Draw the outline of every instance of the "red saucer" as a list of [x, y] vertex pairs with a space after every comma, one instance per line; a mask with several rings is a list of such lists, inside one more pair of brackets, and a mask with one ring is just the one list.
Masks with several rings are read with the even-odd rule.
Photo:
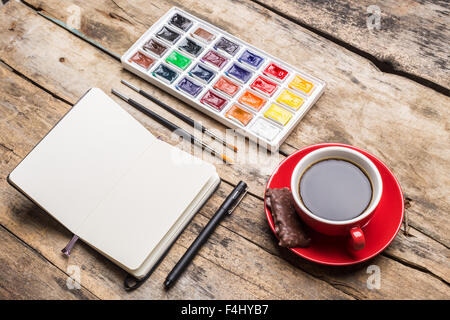
[[[268, 181], [266, 188], [281, 188], [286, 187], [290, 188], [291, 175], [297, 163], [307, 154], [317, 149], [330, 146], [336, 146], [347, 147], [360, 152], [372, 160], [380, 172], [383, 182], [383, 193], [377, 211], [368, 224], [363, 229], [366, 240], [366, 245], [364, 249], [351, 253], [346, 249], [346, 237], [333, 237], [320, 234], [310, 229], [308, 230], [312, 239], [310, 247], [304, 248], [290, 248], [291, 251], [304, 258], [318, 263], [330, 265], [349, 265], [359, 263], [369, 259], [375, 256], [381, 252], [390, 244], [397, 234], [401, 226], [404, 213], [404, 204], [403, 195], [399, 183], [391, 171], [379, 160], [374, 156], [365, 151], [352, 146], [340, 144], [320, 144], [309, 146], [297, 151], [281, 162]], [[265, 210], [267, 219], [272, 230], [275, 234], [274, 223], [271, 213], [265, 203]]]

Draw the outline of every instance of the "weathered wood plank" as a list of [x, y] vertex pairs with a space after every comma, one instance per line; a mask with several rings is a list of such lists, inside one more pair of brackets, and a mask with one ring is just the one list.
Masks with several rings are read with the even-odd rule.
[[[44, 13], [63, 21], [69, 19], [70, 6], [79, 6], [82, 16], [80, 30], [106, 48], [121, 54], [155, 21], [173, 5], [186, 9], [257, 46], [264, 46], [267, 51], [327, 81], [328, 86], [324, 95], [284, 143], [295, 148], [321, 142], [338, 142], [351, 144], [367, 149], [389, 165], [399, 180], [406, 196], [410, 199], [411, 206], [407, 211], [412, 226], [448, 247], [450, 243], [450, 217], [444, 213], [450, 211], [449, 200], [442, 192], [441, 186], [450, 184], [449, 166], [450, 150], [448, 123], [450, 116], [450, 99], [407, 79], [380, 72], [370, 62], [315, 35], [250, 1], [213, 3], [205, 1], [134, 2], [120, 1], [100, 1], [93, 3], [76, 0], [70, 2], [57, 0], [27, 0]], [[258, 173], [250, 178], [253, 193], [262, 196], [266, 179], [260, 177], [263, 164], [249, 169]], [[249, 170], [247, 166], [235, 166], [235, 171], [244, 177]], [[163, 94], [160, 99], [171, 102], [171, 98]], [[231, 175], [229, 181], [234, 183], [236, 175]], [[195, 113], [194, 117], [206, 118]], [[182, 104], [173, 103], [182, 109]], [[149, 86], [149, 91], [156, 90]]]
[[[292, 0], [255, 0], [274, 11], [308, 27], [330, 36], [335, 39], [373, 56], [381, 62], [388, 64], [387, 69], [391, 67], [396, 71], [408, 73], [415, 77], [423, 78], [448, 89], [450, 88], [449, 56], [450, 36], [450, 9], [448, 1], [420, 1], [412, 0], [404, 1], [342, 0], [336, 1]], [[368, 25], [372, 26], [376, 21], [375, 10], [379, 10], [380, 16], [380, 29], [369, 29]]]
[[84, 288], [76, 289], [77, 288], [69, 289], [66, 283], [68, 275], [50, 263], [7, 231], [7, 230], [0, 226], [0, 241], [1, 245], [0, 256], [0, 300], [21, 299], [67, 299], [74, 300], [97, 299], [94, 295]]
[[[101, 298], [229, 298], [259, 299], [264, 298], [287, 298], [291, 297], [315, 299], [351, 298], [326, 282], [315, 278], [300, 269], [290, 266], [286, 267], [284, 260], [269, 253], [239, 236], [225, 229], [219, 232], [232, 239], [235, 249], [231, 250], [223, 248], [219, 251], [222, 257], [228, 257], [229, 263], [217, 263], [214, 255], [198, 256], [174, 289], [167, 292], [161, 287], [165, 277], [198, 232], [199, 225], [203, 225], [205, 212], [195, 218], [191, 227], [172, 249], [167, 257], [143, 288], [129, 295], [121, 287], [125, 273], [88, 246], [82, 244], [75, 246], [69, 262], [60, 252], [70, 238], [70, 233], [54, 220], [18, 193], [6, 183], [5, 177], [21, 159], [58, 120], [69, 109], [68, 105], [0, 66], [0, 75], [5, 81], [0, 82], [0, 91], [5, 93], [0, 97], [0, 109], [5, 120], [0, 123], [0, 132], [8, 132], [8, 135], [1, 135], [0, 142], [0, 210], [5, 213], [0, 217], [0, 224], [5, 226], [60, 268], [65, 268], [68, 263], [79, 266], [83, 270], [81, 283]], [[242, 252], [245, 248], [249, 258], [248, 267], [240, 271], [230, 268], [235, 265], [234, 251]], [[254, 275], [258, 271], [250, 265], [263, 263], [271, 260], [274, 267], [267, 269], [266, 276], [261, 279]], [[284, 286], [276, 286], [276, 283], [291, 283], [291, 282], [314, 288], [306, 292], [292, 287], [288, 297]], [[215, 196], [209, 203], [208, 209], [216, 210], [219, 203], [225, 199], [221, 196]], [[224, 183], [219, 190], [221, 195], [225, 195], [231, 187]], [[279, 278], [269, 278], [268, 273], [278, 269]], [[253, 197], [253, 201], [261, 201]], [[9, 149], [10, 144], [15, 149]]]

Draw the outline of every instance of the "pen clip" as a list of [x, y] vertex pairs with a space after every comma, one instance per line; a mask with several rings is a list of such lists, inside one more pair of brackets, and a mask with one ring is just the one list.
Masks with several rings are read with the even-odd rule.
[[232, 208], [228, 210], [228, 213], [229, 215], [232, 214], [232, 213], [240, 203], [243, 199], [245, 195], [246, 195], [248, 191], [248, 187], [246, 187], [244, 191], [239, 198]]

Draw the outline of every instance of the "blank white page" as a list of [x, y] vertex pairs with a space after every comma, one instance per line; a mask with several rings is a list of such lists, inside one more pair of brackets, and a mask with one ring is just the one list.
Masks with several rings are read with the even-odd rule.
[[142, 125], [99, 89], [93, 88], [76, 104], [12, 172], [9, 177], [9, 181], [32, 199], [75, 234], [84, 221], [97, 206], [104, 197], [116, 184], [128, 169], [130, 164], [140, 157], [156, 139], [152, 134], [145, 129]]
[[[195, 200], [209, 180], [215, 173], [215, 167], [211, 164], [199, 160], [164, 142], [156, 140], [152, 145], [140, 158], [130, 165], [130, 169], [122, 178], [87, 219], [77, 234], [97, 249], [131, 270], [138, 269], [152, 251], [178, 219], [182, 216], [189, 204]], [[176, 157], [183, 157], [182, 161]]]

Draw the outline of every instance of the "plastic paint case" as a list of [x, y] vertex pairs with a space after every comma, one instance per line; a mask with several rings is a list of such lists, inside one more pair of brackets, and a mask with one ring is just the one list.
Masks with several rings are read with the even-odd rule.
[[123, 67], [229, 127], [243, 129], [244, 135], [270, 149], [276, 150], [321, 95], [326, 83], [284, 62], [208, 23], [178, 8], [172, 8], [143, 34], [127, 51], [121, 58]]

